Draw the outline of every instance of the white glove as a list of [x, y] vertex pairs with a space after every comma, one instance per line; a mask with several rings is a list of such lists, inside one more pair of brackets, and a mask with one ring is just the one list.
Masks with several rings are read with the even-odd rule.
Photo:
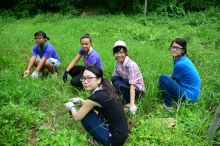
[[133, 105], [126, 105], [125, 108], [129, 108], [131, 114], [134, 115], [135, 115], [135, 114], [137, 110], [137, 108], [135, 104]]
[[81, 98], [77, 97], [78, 98], [71, 98], [70, 97], [69, 102], [75, 103], [76, 104], [81, 103]]
[[33, 78], [39, 78], [40, 77], [40, 73], [35, 71], [34, 71], [31, 76]]
[[72, 102], [68, 102], [64, 104], [64, 106], [68, 111], [72, 111], [70, 110], [74, 108], [76, 110], [73, 103]]

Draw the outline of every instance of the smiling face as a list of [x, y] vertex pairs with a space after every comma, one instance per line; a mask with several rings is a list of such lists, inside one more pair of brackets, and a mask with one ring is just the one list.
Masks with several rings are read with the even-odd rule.
[[114, 55], [117, 61], [121, 63], [122, 65], [124, 61], [126, 56], [125, 52], [123, 47], [119, 48], [121, 49], [117, 49], [120, 51], [115, 52]]
[[173, 43], [170, 48], [172, 56], [177, 60], [178, 59], [183, 55], [185, 51], [182, 46], [181, 46], [178, 44], [174, 42]]
[[80, 42], [82, 50], [87, 53], [89, 52], [90, 48], [92, 45], [89, 38], [83, 38], [83, 40], [82, 38]]
[[83, 72], [83, 75], [81, 79], [83, 87], [84, 87], [86, 91], [92, 92], [98, 87], [101, 82], [101, 78], [97, 78], [95, 74], [90, 71], [86, 70]]

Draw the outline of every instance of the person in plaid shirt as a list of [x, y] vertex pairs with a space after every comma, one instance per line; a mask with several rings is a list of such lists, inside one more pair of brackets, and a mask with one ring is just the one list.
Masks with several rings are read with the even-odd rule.
[[137, 110], [137, 108], [135, 104], [135, 98], [139, 97], [145, 90], [145, 86], [144, 84], [143, 77], [138, 66], [128, 55], [128, 48], [125, 43], [125, 42], [120, 40], [115, 43], [113, 48], [112, 49], [114, 55], [117, 61], [116, 62], [116, 66], [115, 66], [111, 81], [112, 81], [113, 86], [116, 88], [119, 93], [123, 95], [123, 102], [125, 105], [125, 109], [129, 109], [131, 113], [131, 114], [135, 114]]

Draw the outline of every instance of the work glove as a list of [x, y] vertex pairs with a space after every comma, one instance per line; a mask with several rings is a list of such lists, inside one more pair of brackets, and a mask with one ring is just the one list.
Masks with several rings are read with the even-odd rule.
[[34, 71], [31, 76], [33, 78], [39, 78], [40, 77], [40, 73], [35, 71]]
[[63, 79], [64, 83], [67, 81], [68, 73], [69, 72], [65, 70], [63, 75]]
[[137, 110], [137, 108], [135, 104], [133, 105], [126, 105], [125, 108], [128, 108], [131, 114], [134, 115], [135, 115], [135, 114]]
[[69, 102], [71, 102], [75, 104], [81, 103], [81, 98], [77, 97], [75, 98], [71, 98], [70, 97]]
[[74, 104], [72, 102], [68, 102], [64, 104], [64, 106], [67, 110], [71, 112], [71, 108], [74, 108], [75, 110]]

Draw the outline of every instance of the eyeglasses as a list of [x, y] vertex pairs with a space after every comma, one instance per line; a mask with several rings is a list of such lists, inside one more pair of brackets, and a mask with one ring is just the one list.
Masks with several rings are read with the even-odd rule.
[[82, 77], [84, 78], [80, 78], [81, 83], [82, 82], [85, 82], [86, 79], [88, 83], [89, 82], [93, 79], [91, 78], [98, 78], [96, 77]]
[[181, 49], [184, 49], [177, 46], [171, 46], [171, 50], [175, 50], [174, 49], [178, 51]]

